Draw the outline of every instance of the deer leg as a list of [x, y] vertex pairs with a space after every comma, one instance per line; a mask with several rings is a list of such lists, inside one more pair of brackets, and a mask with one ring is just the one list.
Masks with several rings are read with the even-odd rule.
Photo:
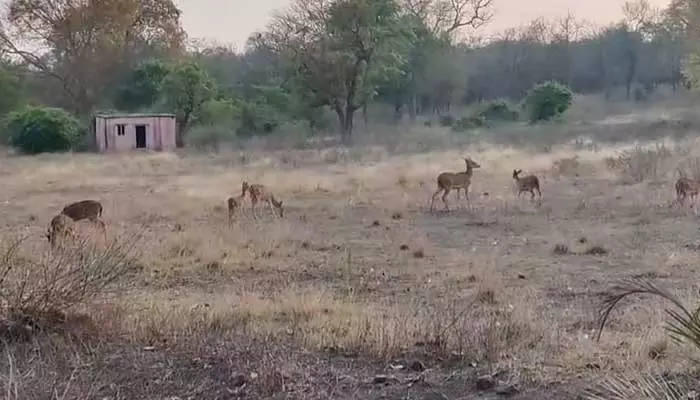
[[256, 198], [251, 198], [251, 211], [254, 219], [258, 219], [256, 212], [256, 205], [258, 201]]
[[274, 206], [271, 199], [269, 201], [268, 199], [268, 204], [271, 211], [274, 217], [276, 214], [275, 208]]
[[452, 188], [448, 187], [444, 189], [444, 193], [442, 197], [442, 200], [444, 204], [445, 210], [449, 210], [447, 199], [449, 192], [450, 194], [451, 189]]
[[105, 242], [107, 242], [107, 238], [106, 225], [104, 221], [100, 218], [101, 219], [98, 219], [100, 227], [102, 231]]
[[676, 204], [681, 206], [682, 207], [684, 205], [685, 195], [682, 191], [677, 191], [677, 197], [675, 203]]
[[434, 202], [437, 197], [443, 190], [442, 188], [438, 188], [438, 189], [433, 195], [431, 200], [430, 211], [432, 212], [433, 210]]

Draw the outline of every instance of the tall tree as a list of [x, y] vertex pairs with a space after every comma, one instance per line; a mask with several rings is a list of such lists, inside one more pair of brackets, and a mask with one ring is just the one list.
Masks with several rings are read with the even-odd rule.
[[179, 147], [183, 147], [186, 133], [194, 119], [196, 119], [205, 103], [213, 98], [216, 91], [212, 82], [205, 71], [195, 62], [188, 61], [175, 65], [170, 74], [166, 76], [162, 84], [162, 93], [164, 104], [168, 109], [174, 111], [176, 115], [178, 124], [177, 135], [176, 140]]
[[146, 53], [161, 53], [170, 54], [182, 52], [185, 35], [180, 23], [180, 11], [171, 0], [11, 0], [6, 13], [3, 17], [0, 35], [0, 46], [5, 52], [18, 57], [38, 71], [59, 81], [63, 88], [64, 94], [71, 102], [76, 112], [86, 114], [100, 101], [100, 95], [124, 69]]
[[365, 104], [375, 94], [380, 75], [401, 72], [397, 69], [405, 61], [403, 49], [410, 39], [410, 33], [403, 29], [396, 3], [392, 0], [297, 0], [289, 10], [276, 16], [266, 32], [257, 36], [255, 41], [258, 45], [271, 50], [286, 59], [294, 78], [302, 89], [310, 93], [315, 106], [328, 106], [337, 114], [343, 140], [351, 139], [355, 112]]

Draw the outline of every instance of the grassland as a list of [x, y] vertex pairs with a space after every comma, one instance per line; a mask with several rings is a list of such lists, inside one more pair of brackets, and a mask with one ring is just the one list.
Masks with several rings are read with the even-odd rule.
[[[688, 349], [670, 342], [664, 331], [663, 304], [651, 298], [622, 304], [599, 341], [595, 341], [597, 310], [601, 298], [619, 278], [650, 277], [692, 304], [697, 297], [698, 220], [693, 208], [672, 206], [678, 166], [690, 174], [700, 172], [694, 157], [700, 145], [692, 136], [679, 139], [675, 125], [664, 123], [653, 130], [659, 141], [642, 143], [649, 151], [618, 139], [642, 130], [590, 121], [586, 124], [520, 130], [591, 132], [590, 142], [542, 141], [513, 146], [470, 140], [439, 148], [449, 135], [435, 128], [415, 129], [396, 141], [408, 148], [416, 132], [435, 140], [428, 151], [387, 151], [385, 146], [343, 149], [261, 151], [253, 149], [206, 154], [48, 155], [35, 157], [3, 156], [0, 175], [2, 244], [7, 247], [14, 237], [27, 236], [14, 258], [49, 258], [44, 232], [49, 219], [66, 203], [89, 197], [103, 202], [110, 238], [121, 242], [135, 241], [137, 268], [124, 276], [117, 292], [79, 304], [69, 310], [79, 334], [44, 334], [28, 342], [6, 342], [0, 368], [4, 399], [221, 399], [246, 398], [351, 399], [467, 399], [506, 396], [524, 399], [571, 399], [613, 376], [666, 376], [682, 385], [694, 372]], [[462, 170], [465, 154], [482, 164], [473, 177], [471, 210], [451, 195], [451, 212], [427, 212], [438, 172]], [[275, 218], [265, 207], [260, 221], [251, 219], [248, 200], [231, 228], [226, 221], [225, 198], [238, 193], [242, 179], [267, 185], [285, 202], [285, 219]], [[514, 197], [512, 169], [539, 175], [544, 197], [541, 205]], [[496, 376], [496, 388], [479, 390], [478, 376]], [[38, 271], [19, 271], [5, 285], [32, 278]], [[604, 142], [605, 135], [618, 137], [615, 144]], [[616, 120], [638, 121], [639, 117], [626, 115]]]

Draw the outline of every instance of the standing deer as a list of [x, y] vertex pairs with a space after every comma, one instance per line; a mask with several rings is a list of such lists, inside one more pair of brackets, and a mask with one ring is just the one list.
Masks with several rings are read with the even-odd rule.
[[684, 204], [686, 197], [690, 196], [691, 203], [694, 203], [697, 196], [700, 191], [700, 181], [682, 176], [675, 182], [675, 189], [677, 197], [677, 203]]
[[74, 238], [74, 221], [64, 214], [60, 213], [53, 217], [50, 222], [46, 235], [52, 249], [55, 249], [58, 244], [59, 238], [62, 240], [69, 237]]
[[96, 224], [103, 234], [105, 241], [107, 240], [105, 223], [102, 219], [103, 206], [99, 201], [93, 200], [82, 200], [65, 206], [61, 212], [61, 214], [65, 215], [75, 222], [86, 219]]
[[450, 172], [442, 172], [437, 177], [437, 184], [438, 188], [433, 195], [431, 200], [430, 211], [432, 212], [434, 208], [434, 202], [438, 195], [442, 192], [442, 200], [446, 210], [449, 210], [447, 199], [448, 195], [452, 189], [457, 189], [458, 193], [460, 188], [464, 189], [465, 193], [465, 198], [470, 205], [470, 200], [468, 194], [470, 184], [473, 173], [473, 169], [480, 168], [479, 164], [469, 158], [465, 158], [466, 170], [463, 172], [454, 173]]
[[516, 182], [517, 190], [517, 198], [524, 192], [530, 192], [531, 196], [531, 201], [535, 196], [535, 190], [538, 193], [540, 201], [542, 196], [540, 188], [539, 179], [534, 175], [529, 175], [521, 178], [519, 175], [523, 171], [520, 169], [513, 171], [513, 178]]
[[234, 216], [237, 211], [240, 207], [245, 197], [246, 193], [250, 186], [244, 181], [242, 185], [242, 191], [240, 195], [236, 196], [229, 197], [227, 200], [228, 215], [229, 225], [231, 224]]
[[258, 202], [267, 202], [274, 215], [276, 209], [280, 217], [284, 217], [283, 201], [277, 200], [273, 193], [261, 184], [249, 184], [246, 180], [242, 184], [242, 193], [248, 192], [251, 200], [251, 208], [253, 217], [257, 219], [255, 208]]

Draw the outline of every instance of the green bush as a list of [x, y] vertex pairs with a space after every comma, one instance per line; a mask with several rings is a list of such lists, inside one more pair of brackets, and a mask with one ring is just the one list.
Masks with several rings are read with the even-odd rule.
[[573, 99], [573, 93], [569, 88], [554, 81], [549, 81], [536, 85], [530, 89], [524, 100], [523, 106], [529, 118], [530, 122], [547, 121], [562, 114], [571, 106]]
[[456, 121], [455, 122], [455, 118], [451, 115], [443, 115], [439, 117], [439, 122], [440, 126], [445, 127], [450, 127], [454, 125]]
[[46, 152], [54, 152], [70, 150], [83, 143], [85, 129], [78, 119], [66, 111], [58, 108], [45, 107], [28, 107], [22, 110], [11, 113], [5, 119], [5, 129], [9, 145], [27, 154], [36, 154]]
[[221, 125], [199, 125], [190, 129], [186, 137], [186, 144], [201, 150], [217, 150], [224, 144], [233, 144], [237, 138], [236, 131], [229, 126]]
[[208, 100], [202, 104], [201, 109], [197, 117], [196, 124], [199, 125], [208, 125], [232, 127], [235, 131], [240, 125], [241, 113], [240, 106], [232, 100]]
[[243, 137], [251, 137], [257, 134], [266, 135], [274, 132], [283, 120], [282, 116], [275, 108], [264, 102], [258, 101], [254, 102], [246, 102], [241, 104], [240, 127], [237, 133]]
[[486, 120], [493, 121], [517, 121], [519, 117], [519, 112], [511, 107], [510, 104], [502, 100], [494, 100], [482, 104], [477, 113]]
[[481, 114], [475, 114], [470, 116], [465, 116], [456, 121], [452, 126], [452, 130], [455, 132], [465, 132], [473, 129], [482, 127], [486, 126], [486, 120]]

